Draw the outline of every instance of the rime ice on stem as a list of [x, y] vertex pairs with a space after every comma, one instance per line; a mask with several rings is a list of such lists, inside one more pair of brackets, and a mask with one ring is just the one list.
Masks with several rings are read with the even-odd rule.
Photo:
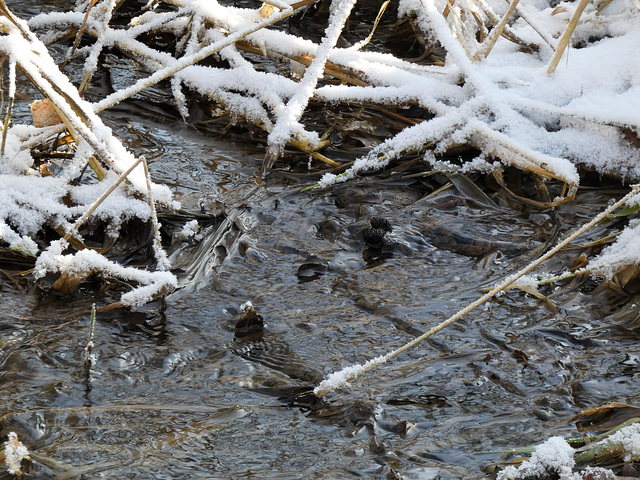
[[10, 474], [15, 475], [22, 475], [21, 468], [21, 464], [23, 460], [30, 460], [28, 449], [19, 441], [15, 432], [10, 432], [8, 435], [8, 439], [5, 443], [4, 449], [5, 463]]
[[[269, 137], [269, 149], [272, 156], [277, 157], [279, 151], [283, 149], [290, 136], [300, 130], [299, 120], [311, 97], [319, 79], [323, 75], [326, 61], [331, 51], [334, 47], [342, 31], [356, 0], [332, 0], [329, 22], [325, 35], [318, 49], [315, 57], [305, 72], [295, 94], [277, 114], [277, 121]], [[314, 146], [320, 140], [317, 136], [304, 139]]]

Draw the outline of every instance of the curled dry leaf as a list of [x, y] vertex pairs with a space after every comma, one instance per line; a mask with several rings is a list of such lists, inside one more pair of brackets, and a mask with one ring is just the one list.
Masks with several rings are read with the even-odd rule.
[[263, 3], [263, 4], [259, 11], [261, 17], [266, 18], [267, 18], [273, 14], [275, 10], [275, 8], [271, 5], [267, 3]]
[[570, 419], [570, 421], [576, 421], [576, 428], [581, 432], [599, 430], [607, 430], [617, 426], [626, 421], [632, 418], [640, 417], [640, 407], [619, 402], [613, 402], [608, 404], [585, 410]]
[[58, 114], [52, 101], [47, 98], [47, 99], [42, 100], [31, 103], [30, 106], [34, 124], [37, 128], [56, 125], [62, 123], [63, 121]]
[[60, 275], [60, 277], [56, 280], [52, 286], [53, 290], [70, 295], [74, 295], [76, 291], [77, 287], [88, 275], [81, 276], [77, 276], [72, 273], [65, 272]]

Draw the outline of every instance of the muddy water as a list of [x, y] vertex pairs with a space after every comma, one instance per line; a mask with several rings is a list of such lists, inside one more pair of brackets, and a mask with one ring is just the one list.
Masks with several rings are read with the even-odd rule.
[[[265, 151], [258, 144], [207, 130], [206, 126], [182, 124], [148, 103], [136, 102], [104, 114], [128, 148], [150, 160], [154, 180], [170, 185], [183, 208], [182, 216], [164, 218], [177, 232], [186, 220], [198, 219], [201, 229], [196, 239], [174, 242], [169, 248], [182, 288], [161, 303], [138, 311], [99, 314], [95, 332], [95, 366], [84, 369], [90, 305], [112, 302], [109, 292], [87, 285], [73, 298], [35, 292], [24, 294], [3, 279], [0, 285], [0, 437], [14, 430], [33, 454], [33, 478], [381, 479], [482, 478], [482, 467], [501, 459], [494, 451], [538, 443], [553, 435], [578, 436], [569, 418], [584, 409], [613, 401], [638, 403], [638, 329], [628, 325], [636, 302], [598, 289], [590, 282], [549, 292], [556, 310], [521, 292], [512, 291], [492, 301], [429, 340], [343, 390], [315, 402], [306, 394], [325, 374], [394, 349], [442, 321], [480, 295], [480, 291], [526, 263], [562, 233], [590, 218], [623, 189], [582, 189], [575, 204], [550, 212], [522, 208], [496, 197], [483, 198], [460, 178], [452, 178], [453, 187], [430, 196], [450, 179], [381, 174], [325, 191], [302, 193], [299, 188], [319, 179], [312, 172], [274, 171], [263, 183], [255, 180]], [[363, 234], [375, 216], [388, 220], [392, 228], [378, 243], [366, 244]], [[578, 252], [568, 251], [546, 268], [556, 270]], [[616, 228], [608, 223], [586, 238], [585, 242]], [[247, 316], [239, 307], [250, 300], [257, 313]]]

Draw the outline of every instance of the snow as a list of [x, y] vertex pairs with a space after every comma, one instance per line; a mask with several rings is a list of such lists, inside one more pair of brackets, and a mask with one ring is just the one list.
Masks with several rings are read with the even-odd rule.
[[[461, 29], [451, 19], [457, 14], [458, 24], [470, 8], [481, 17], [488, 10], [499, 20], [509, 8], [503, 0], [481, 0], [453, 5], [447, 19], [442, 15], [447, 0], [399, 0], [398, 16], [411, 15], [424, 34], [438, 40], [446, 52], [445, 66], [421, 65], [365, 48], [338, 47], [338, 40], [356, 0], [335, 0], [330, 4], [329, 23], [322, 40], [317, 43], [268, 26], [291, 15], [290, 2], [275, 1], [276, 10], [265, 19], [256, 8], [230, 7], [211, 0], [173, 0], [174, 12], [147, 11], [131, 19], [128, 28], [113, 28], [108, 24], [116, 0], [98, 3], [86, 19], [87, 32], [97, 40], [73, 55], [84, 60], [85, 73], [91, 75], [104, 48], [117, 48], [134, 58], [151, 73], [134, 84], [93, 103], [88, 102], [53, 61], [44, 43], [61, 39], [66, 29], [82, 25], [87, 2], [73, 11], [41, 14], [19, 23], [21, 32], [4, 16], [0, 22], [9, 34], [0, 36], [0, 49], [8, 58], [8, 93], [14, 93], [16, 65], [38, 84], [39, 89], [56, 104], [77, 139], [77, 152], [59, 177], [42, 177], [35, 171], [29, 149], [63, 127], [36, 128], [18, 124], [9, 129], [0, 168], [0, 239], [10, 248], [40, 257], [37, 271], [104, 268], [110, 273], [138, 279], [144, 291], [126, 298], [134, 304], [165, 288], [174, 288], [170, 277], [149, 278], [118, 267], [95, 254], [52, 252], [52, 246], [39, 246], [34, 239], [43, 226], [54, 224], [67, 231], [119, 175], [137, 161], [98, 116], [100, 111], [169, 76], [177, 104], [186, 104], [186, 89], [198, 92], [268, 131], [269, 153], [276, 157], [293, 136], [314, 147], [325, 132], [316, 131], [301, 120], [311, 99], [327, 103], [373, 102], [382, 105], [417, 105], [433, 114], [433, 119], [407, 127], [373, 147], [341, 175], [325, 174], [317, 186], [326, 187], [384, 167], [405, 152], [435, 146], [424, 154], [424, 161], [440, 171], [485, 172], [511, 165], [563, 181], [575, 190], [580, 182], [576, 165], [585, 165], [603, 174], [616, 174], [626, 181], [640, 181], [640, 148], [636, 147], [640, 118], [637, 102], [640, 95], [640, 31], [637, 27], [640, 13], [634, 0], [617, 0], [598, 12], [596, 5], [589, 3], [555, 72], [547, 73], [559, 40], [576, 8], [576, 2], [539, 0], [519, 4], [507, 24], [509, 31], [538, 50], [531, 54], [501, 36], [489, 53], [475, 39], [475, 21]], [[154, 216], [148, 202], [144, 170], [141, 164], [92, 214], [116, 233], [123, 221], [134, 218], [146, 221]], [[622, 265], [640, 262], [639, 222], [632, 222], [616, 241], [585, 268], [609, 276]], [[303, 55], [312, 60], [299, 81], [279, 71], [259, 68], [233, 44], [241, 38], [254, 44], [266, 56], [288, 63]], [[146, 46], [138, 37], [162, 29], [181, 37], [182, 57]], [[358, 74], [368, 85], [332, 84], [320, 85], [327, 61]], [[455, 143], [471, 143], [484, 151], [477, 157], [461, 164], [440, 160], [437, 155]], [[106, 166], [107, 178], [97, 184], [69, 185], [94, 155]], [[169, 187], [152, 183], [150, 196], [155, 202], [175, 207]], [[198, 65], [198, 61], [215, 53], [229, 68]], [[189, 223], [181, 233], [185, 239], [195, 235], [197, 224]], [[167, 268], [162, 251], [157, 252], [159, 263]]]
[[579, 480], [583, 478], [581, 475], [571, 473], [575, 463], [573, 456], [575, 451], [566, 441], [559, 437], [552, 437], [542, 444], [537, 446], [530, 459], [524, 462], [518, 467], [508, 466], [498, 474], [497, 480], [514, 480], [522, 478], [551, 478], [555, 472], [560, 480]]
[[621, 429], [603, 441], [603, 447], [615, 450], [617, 446], [621, 446], [624, 453], [624, 462], [628, 462], [640, 458], [640, 424], [634, 423]]
[[185, 238], [190, 238], [195, 236], [200, 229], [198, 221], [195, 219], [185, 223], [179, 235]]
[[85, 249], [69, 255], [63, 253], [67, 245], [63, 240], [52, 241], [48, 249], [41, 253], [36, 262], [34, 270], [34, 276], [37, 280], [50, 272], [57, 273], [66, 273], [80, 277], [88, 275], [94, 272], [99, 272], [104, 275], [110, 275], [125, 280], [134, 281], [140, 284], [140, 286], [122, 296], [121, 300], [124, 305], [135, 307], [144, 305], [163, 292], [170, 293], [177, 287], [177, 279], [172, 273], [163, 271], [149, 271], [132, 267], [126, 267], [109, 260], [94, 250]]
[[[272, 154], [281, 151], [291, 135], [296, 134], [300, 138], [302, 129], [299, 121], [309, 101], [320, 78], [324, 73], [325, 64], [331, 51], [335, 46], [356, 0], [336, 0], [331, 2], [329, 24], [325, 32], [325, 36], [320, 45], [314, 58], [311, 63], [306, 69], [295, 94], [290, 98], [286, 106], [276, 111], [277, 121], [268, 137]], [[316, 146], [319, 141], [319, 135], [308, 135], [305, 139], [311, 146]]]
[[[514, 480], [530, 478], [557, 478], [561, 480], [581, 480], [585, 478], [606, 478], [617, 478], [611, 471], [597, 467], [589, 467], [580, 472], [572, 473], [575, 465], [574, 456], [576, 452], [566, 441], [559, 437], [552, 437], [542, 444], [536, 447], [530, 459], [525, 461], [518, 467], [508, 466], [498, 474], [497, 480]], [[608, 450], [615, 452], [622, 451], [623, 459], [625, 463], [629, 462], [640, 457], [640, 424], [634, 423], [621, 429], [612, 435], [594, 445], [594, 447], [604, 452]]]
[[611, 278], [615, 274], [617, 270], [626, 265], [640, 264], [640, 241], [637, 240], [640, 238], [640, 219], [630, 220], [628, 225], [616, 239], [614, 243], [608, 246], [595, 258], [590, 261], [589, 265], [581, 270], [595, 271], [603, 275], [607, 278]]
[[339, 371], [329, 374], [314, 390], [314, 394], [321, 397], [327, 393], [335, 390], [339, 388], [349, 386], [349, 382], [363, 373], [368, 371], [387, 361], [388, 358], [385, 354], [374, 358], [362, 364], [355, 365], [346, 367]]

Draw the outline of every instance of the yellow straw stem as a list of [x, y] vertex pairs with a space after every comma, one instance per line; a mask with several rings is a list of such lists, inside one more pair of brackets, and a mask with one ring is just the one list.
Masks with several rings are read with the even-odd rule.
[[547, 71], [548, 74], [553, 74], [567, 46], [583, 12], [590, 0], [580, 0], [579, 4], [562, 36], [559, 41], [558, 46]]

